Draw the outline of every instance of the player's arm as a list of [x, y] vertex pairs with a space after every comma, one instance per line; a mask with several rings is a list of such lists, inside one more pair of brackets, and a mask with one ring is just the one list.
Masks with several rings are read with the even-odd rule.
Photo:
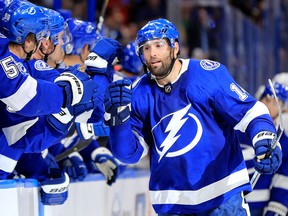
[[224, 66], [220, 66], [220, 70], [216, 74], [216, 80], [217, 84], [212, 93], [214, 107], [219, 115], [233, 126], [235, 130], [239, 130], [242, 132], [247, 134], [253, 145], [255, 152], [254, 164], [257, 171], [262, 174], [272, 174], [279, 168], [282, 158], [282, 153], [280, 144], [277, 145], [269, 158], [265, 158], [265, 154], [271, 149], [271, 144], [276, 135], [276, 129], [267, 107], [261, 102], [257, 101], [235, 82]]
[[105, 106], [105, 124], [110, 126], [110, 135], [109, 139], [111, 147], [112, 152], [115, 157], [123, 163], [136, 163], [147, 153], [146, 144], [144, 140], [137, 133], [133, 133], [132, 128], [130, 116], [130, 109], [132, 97], [131, 81], [123, 79], [125, 80], [119, 80], [110, 84], [107, 89], [104, 102]]
[[12, 60], [10, 62], [6, 62], [4, 72], [1, 73], [2, 87], [6, 91], [1, 91], [0, 96], [0, 100], [7, 105], [7, 109], [11, 112], [16, 112], [22, 115], [29, 116], [34, 116], [50, 114], [59, 112], [61, 107], [72, 106], [79, 103], [89, 101], [92, 94], [95, 88], [95, 83], [91, 80], [89, 76], [83, 73], [72, 72], [70, 73], [62, 73], [55, 81], [55, 83], [47, 82], [43, 80], [36, 80], [31, 76], [20, 73], [15, 65], [12, 56]]

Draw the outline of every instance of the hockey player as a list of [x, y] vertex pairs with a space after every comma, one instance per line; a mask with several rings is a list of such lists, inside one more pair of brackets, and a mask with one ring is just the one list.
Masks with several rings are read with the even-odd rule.
[[[17, 113], [11, 113], [6, 110], [5, 104], [1, 103], [0, 105], [2, 114], [1, 123], [2, 130], [0, 137], [1, 142], [0, 153], [0, 179], [6, 179], [13, 170], [23, 152], [38, 152], [55, 142], [63, 133], [59, 133], [55, 128], [47, 123], [45, 116], [28, 117], [20, 115]], [[32, 163], [28, 163], [24, 158], [21, 162], [29, 171], [35, 173], [35, 169], [40, 171], [36, 179], [39, 181], [41, 197], [42, 203], [50, 205], [63, 204], [67, 198], [68, 194], [69, 176], [61, 170], [54, 167], [46, 168], [37, 157], [43, 157], [40, 153], [37, 154], [26, 154], [25, 156], [29, 156], [33, 155]], [[44, 75], [43, 71], [47, 72], [47, 70], [42, 70], [41, 76], [39, 76], [40, 73], [33, 73], [38, 69], [39, 71], [39, 66], [44, 64], [38, 64], [33, 61], [33, 65], [29, 65], [32, 61], [21, 62], [20, 58], [16, 65], [21, 72], [26, 75], [30, 74], [36, 78], [49, 81], [48, 76], [51, 76], [51, 73]], [[53, 20], [49, 25], [51, 41], [56, 36], [60, 36], [63, 34], [64, 24], [64, 18], [57, 20], [59, 18], [57, 14], [49, 14], [47, 10], [43, 13]], [[27, 8], [39, 8], [35, 5], [25, 2]], [[54, 73], [56, 74], [49, 79], [53, 82], [55, 78], [59, 77], [59, 73]], [[21, 169], [21, 173], [26, 175], [25, 170]], [[54, 193], [50, 193], [51, 189], [53, 189]], [[40, 40], [41, 46], [44, 44]], [[26, 177], [34, 177], [33, 175]], [[61, 42], [60, 37], [56, 37], [58, 38]], [[44, 76], [47, 79], [43, 79]]]
[[133, 87], [133, 98], [132, 91], [129, 87], [131, 83], [126, 80], [113, 82], [107, 89], [104, 103], [106, 112], [105, 117], [106, 124], [110, 126], [110, 139], [113, 155], [123, 163], [136, 163], [150, 151], [150, 168], [151, 172], [149, 185], [151, 202], [156, 213], [160, 215], [249, 215], [248, 205], [244, 203], [243, 191], [251, 191], [251, 186], [240, 146], [234, 131], [240, 130], [248, 135], [254, 146], [255, 152], [255, 168], [261, 173], [274, 173], [281, 164], [282, 154], [280, 146], [276, 147], [269, 159], [264, 158], [266, 151], [270, 149], [270, 145], [275, 135], [276, 130], [267, 108], [263, 103], [258, 102], [235, 82], [225, 67], [220, 63], [209, 60], [178, 59], [180, 48], [179, 34], [175, 26], [166, 19], [157, 19], [149, 22], [139, 30], [136, 39], [136, 51], [148, 72]]
[[[33, 116], [56, 113], [61, 111], [61, 107], [65, 107], [79, 103], [89, 101], [92, 94], [95, 88], [94, 83], [89, 77], [82, 74], [78, 77], [71, 73], [62, 75], [58, 82], [52, 83], [37, 81], [27, 74], [23, 74], [17, 66], [17, 62], [23, 59], [29, 60], [31, 56], [37, 49], [39, 42], [43, 39], [49, 37], [49, 27], [50, 21], [41, 8], [33, 6], [25, 1], [12, 1], [7, 7], [4, 2], [0, 2], [1, 19], [0, 20], [1, 32], [7, 37], [1, 36], [1, 46], [0, 48], [1, 52], [0, 59], [1, 63], [0, 72], [2, 84], [1, 87], [0, 100], [7, 105], [7, 109], [12, 112], [16, 112], [22, 115]], [[76, 85], [82, 83], [79, 87]], [[78, 91], [80, 86], [81, 91]]]
[[[90, 142], [89, 146], [79, 153], [78, 152], [74, 152], [65, 159], [59, 162], [60, 166], [68, 173], [72, 181], [84, 179], [87, 173], [85, 169], [87, 163], [90, 173], [102, 173], [107, 181], [108, 185], [114, 183], [117, 177], [117, 163], [108, 149], [104, 147], [100, 147], [98, 143], [94, 138]], [[71, 53], [65, 56], [64, 63], [68, 66], [74, 64], [78, 64], [83, 68], [87, 67], [84, 63], [88, 56], [91, 52], [96, 53], [100, 50], [106, 50], [108, 55], [110, 49], [111, 55], [115, 55], [115, 52], [120, 46], [109, 45], [109, 39], [104, 39], [97, 35], [95, 25], [89, 22], [71, 18], [67, 20], [68, 26], [72, 36], [72, 43], [66, 45], [65, 50], [72, 47], [73, 48]], [[82, 133], [79, 138], [75, 131], [71, 136], [64, 139], [57, 145], [52, 146], [49, 150], [55, 156], [70, 148], [79, 141], [80, 137], [84, 143], [84, 138]], [[102, 87], [103, 93], [102, 98], [104, 95], [107, 84], [111, 82], [110, 72], [107, 76], [103, 72], [90, 73], [94, 78]], [[94, 108], [94, 113], [90, 124], [82, 123], [87, 131], [87, 125], [93, 127], [95, 120], [96, 121], [103, 118], [104, 111], [102, 106]], [[94, 135], [102, 135], [96, 131], [98, 127], [94, 127], [93, 130], [93, 134], [89, 134], [89, 137], [84, 135], [86, 140], [90, 139]], [[106, 71], [107, 64], [105, 64], [103, 70]], [[76, 122], [78, 129], [80, 123]], [[95, 131], [98, 134], [94, 134]]]
[[66, 53], [64, 60], [64, 63], [69, 66], [71, 65], [78, 64], [84, 66], [84, 62], [92, 50], [96, 43], [100, 38], [100, 37], [96, 32], [96, 27], [94, 23], [77, 19], [73, 18], [70, 18], [66, 20], [69, 30], [72, 36], [72, 40], [71, 43], [70, 43], [65, 46], [65, 50], [70, 50], [71, 48], [71, 52]]
[[[287, 129], [281, 136], [280, 142], [282, 147], [283, 157], [281, 165], [274, 175], [262, 175], [257, 182], [252, 192], [245, 197], [249, 205], [252, 216], [264, 215], [265, 216], [272, 216], [277, 215], [282, 216], [286, 216], [288, 212], [288, 189], [286, 185], [288, 177], [288, 144]], [[271, 116], [277, 125], [278, 118], [278, 108], [270, 86], [267, 85], [259, 98], [259, 100], [265, 104], [268, 108]], [[245, 159], [249, 174], [254, 173], [253, 164], [253, 148], [251, 144], [245, 134], [239, 133], [240, 142], [243, 149], [244, 160]], [[284, 110], [287, 108], [288, 98], [288, 86], [277, 83], [274, 83], [274, 87], [281, 109]]]
[[[113, 183], [116, 179], [117, 175], [110, 175], [114, 172], [110, 172], [115, 169], [118, 163], [118, 173], [122, 173], [126, 166], [116, 161], [112, 155], [109, 149], [109, 142], [108, 145], [108, 149], [104, 147], [99, 147], [99, 144], [93, 139], [90, 145], [81, 151], [81, 156], [82, 155], [90, 173], [97, 173], [100, 169], [106, 178], [109, 185]], [[143, 70], [143, 65], [138, 57], [136, 53], [135, 47], [135, 43], [136, 42], [132, 41], [126, 45], [122, 47], [122, 51], [119, 57], [119, 62], [114, 68], [113, 81], [119, 80], [124, 78], [129, 79], [133, 82], [142, 74]], [[81, 123], [76, 123], [77, 133], [80, 135], [81, 139], [86, 139], [93, 135], [100, 136], [104, 136], [108, 137], [110, 132], [109, 127], [105, 125], [101, 122], [90, 124], [89, 123], [88, 127]], [[99, 164], [98, 160], [101, 160], [106, 163]], [[91, 133], [88, 132], [87, 129], [93, 128]], [[89, 158], [97, 158], [97, 160], [92, 160]], [[110, 160], [105, 160], [106, 157]], [[119, 70], [115, 70], [116, 67]]]

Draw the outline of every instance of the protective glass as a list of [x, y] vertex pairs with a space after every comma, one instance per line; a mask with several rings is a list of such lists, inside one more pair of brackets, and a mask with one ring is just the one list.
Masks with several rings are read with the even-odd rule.
[[156, 51], [158, 49], [164, 48], [163, 47], [168, 45], [166, 40], [164, 39], [156, 39], [152, 40], [149, 40], [144, 43], [138, 47], [138, 51], [139, 57], [140, 57], [142, 62], [146, 64], [145, 58], [144, 57], [144, 53], [146, 53], [150, 52], [152, 48], [154, 49], [155, 47]]

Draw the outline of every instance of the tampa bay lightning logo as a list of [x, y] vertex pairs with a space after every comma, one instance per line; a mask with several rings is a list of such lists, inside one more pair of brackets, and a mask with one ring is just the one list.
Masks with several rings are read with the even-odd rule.
[[53, 68], [51, 67], [45, 62], [41, 60], [37, 60], [34, 64], [35, 69], [39, 71], [43, 71], [52, 70]]
[[[158, 163], [164, 157], [176, 157], [184, 154], [189, 151], [196, 146], [202, 136], [203, 130], [202, 126], [198, 118], [193, 114], [188, 112], [191, 106], [191, 103], [184, 108], [168, 115], [162, 118], [152, 129], [152, 134], [158, 134], [154, 138], [156, 145], [156, 149], [159, 155]], [[181, 138], [181, 146], [173, 146], [178, 139], [178, 142]], [[165, 132], [164, 137], [159, 135], [164, 128]], [[192, 128], [187, 128], [192, 125], [196, 125]], [[184, 124], [188, 124], [185, 127]], [[167, 125], [165, 129], [164, 125]], [[194, 134], [192, 133], [194, 129]], [[162, 137], [160, 139], [157, 137]]]
[[220, 65], [220, 63], [218, 62], [213, 61], [205, 59], [203, 60], [201, 60], [200, 63], [201, 67], [206, 70], [213, 70], [217, 69]]
[[33, 7], [31, 7], [27, 9], [27, 13], [30, 15], [34, 15], [36, 13], [36, 9]]
[[29, 74], [24, 66], [21, 62], [16, 62], [17, 67], [20, 72], [25, 75], [28, 75]]

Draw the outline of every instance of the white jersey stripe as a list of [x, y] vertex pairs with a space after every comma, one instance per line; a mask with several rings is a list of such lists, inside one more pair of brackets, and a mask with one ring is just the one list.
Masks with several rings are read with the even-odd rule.
[[14, 144], [18, 141], [23, 137], [26, 135], [26, 131], [31, 127], [37, 122], [39, 118], [38, 117], [36, 118], [28, 121], [22, 122], [20, 123], [9, 127], [3, 128], [2, 129], [3, 133], [4, 133], [7, 140], [9, 146]]
[[7, 157], [1, 154], [0, 155], [0, 170], [2, 170], [6, 172], [12, 173], [16, 166], [17, 162], [17, 161]]
[[237, 125], [235, 125], [234, 129], [236, 130], [240, 130], [241, 132], [245, 132], [247, 127], [248, 127], [249, 123], [255, 118], [264, 114], [268, 114], [269, 116], [269, 112], [268, 108], [262, 103], [263, 102], [257, 101], [253, 107], [249, 110]]
[[2, 101], [8, 106], [10, 110], [14, 111], [18, 111], [22, 109], [26, 104], [30, 102], [30, 100], [34, 98], [37, 93], [37, 81], [33, 78], [30, 76], [28, 76], [24, 83], [21, 86], [18, 90], [17, 92], [16, 92], [12, 95], [6, 98], [2, 98], [1, 101]]
[[236, 172], [225, 178], [207, 186], [195, 191], [175, 190], [169, 190], [149, 191], [152, 204], [172, 204], [193, 205], [197, 205], [213, 199], [234, 189], [240, 186], [249, 182], [249, 179], [246, 168]]

